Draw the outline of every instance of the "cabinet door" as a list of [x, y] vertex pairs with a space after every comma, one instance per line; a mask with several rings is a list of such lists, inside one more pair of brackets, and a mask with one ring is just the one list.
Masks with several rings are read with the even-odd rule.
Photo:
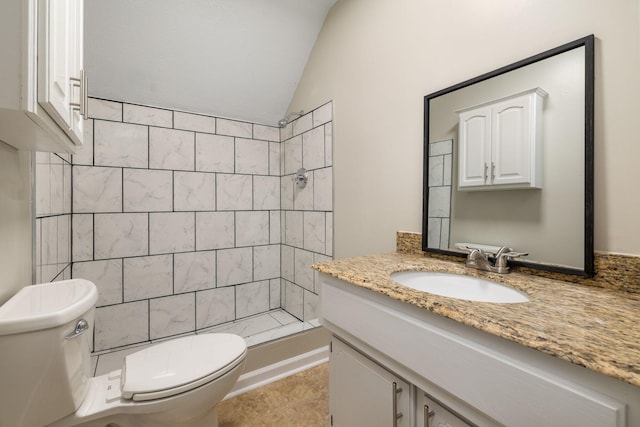
[[492, 107], [492, 131], [491, 150], [492, 154], [491, 173], [491, 181], [494, 185], [531, 183], [531, 145], [533, 141], [530, 126], [531, 108], [530, 103], [531, 95], [527, 95], [500, 102]]
[[458, 187], [467, 187], [482, 186], [487, 184], [489, 162], [491, 157], [491, 109], [486, 107], [460, 113], [459, 118], [459, 156]]
[[416, 408], [417, 412], [416, 417], [416, 427], [470, 427], [471, 425], [464, 421], [444, 407], [430, 398], [426, 393], [419, 389], [417, 389], [416, 397], [417, 401]]
[[334, 427], [388, 427], [392, 426], [405, 427], [411, 426], [411, 390], [409, 384], [370, 360], [335, 338], [332, 341], [332, 351], [330, 356], [329, 379], [331, 420]]
[[81, 92], [80, 94], [82, 60], [83, 0], [42, 0], [40, 4], [38, 22], [39, 30], [38, 99], [39, 103], [45, 110], [76, 143], [82, 143], [82, 120], [80, 114]]

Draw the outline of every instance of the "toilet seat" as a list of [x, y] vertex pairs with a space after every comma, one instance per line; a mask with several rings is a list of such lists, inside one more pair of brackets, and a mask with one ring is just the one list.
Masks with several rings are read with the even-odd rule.
[[138, 401], [146, 401], [168, 397], [188, 391], [214, 380], [228, 372], [244, 359], [246, 352], [246, 342], [241, 337], [232, 334], [212, 333], [184, 337], [157, 344], [127, 356], [123, 365], [120, 388], [122, 398]]

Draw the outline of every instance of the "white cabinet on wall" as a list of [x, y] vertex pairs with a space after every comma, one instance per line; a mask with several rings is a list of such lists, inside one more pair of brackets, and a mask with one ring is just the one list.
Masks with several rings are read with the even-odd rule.
[[459, 117], [458, 166], [458, 190], [490, 190], [532, 188], [542, 188], [542, 116], [543, 100], [547, 93], [539, 87], [531, 90], [490, 102], [457, 111]]
[[0, 67], [0, 140], [19, 149], [43, 151], [62, 151], [73, 152], [83, 141], [83, 119], [87, 114], [87, 80], [83, 70], [83, 0], [3, 0], [0, 10], [0, 25], [3, 29], [3, 36], [0, 40], [3, 56]]

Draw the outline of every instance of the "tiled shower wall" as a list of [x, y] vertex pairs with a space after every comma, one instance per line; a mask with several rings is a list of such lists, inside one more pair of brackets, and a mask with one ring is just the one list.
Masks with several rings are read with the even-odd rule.
[[35, 176], [35, 191], [34, 196], [35, 216], [34, 231], [35, 243], [34, 247], [35, 255], [33, 262], [35, 272], [34, 283], [41, 283], [71, 278], [71, 170], [70, 155], [40, 152], [35, 152], [33, 156]]
[[429, 144], [429, 200], [428, 223], [428, 247], [446, 249], [450, 248], [449, 241], [452, 181], [452, 170], [453, 140], [447, 140]]
[[[304, 140], [309, 159], [320, 156], [323, 163], [310, 163], [313, 177], [330, 184], [322, 175], [332, 172], [326, 160], [330, 151], [331, 103], [308, 114], [283, 130], [299, 142], [299, 153], [288, 156], [284, 151], [279, 128], [207, 116], [91, 98], [84, 148], [73, 159], [73, 277], [87, 278], [97, 284], [100, 296], [97, 304], [94, 350], [98, 351], [200, 330], [281, 307], [300, 318], [311, 318], [316, 297], [310, 265], [314, 258], [331, 255], [329, 203], [320, 202], [314, 207], [312, 185], [294, 197], [293, 205], [288, 204], [283, 166], [303, 160]], [[290, 249], [294, 254], [291, 274], [281, 273], [281, 258], [289, 260]], [[287, 235], [286, 215], [305, 221]], [[332, 188], [321, 187], [317, 200], [331, 199]], [[323, 226], [322, 248], [314, 240]], [[294, 202], [303, 193], [312, 202]], [[291, 246], [282, 247], [281, 243], [288, 235]], [[304, 232], [310, 243], [305, 247]]]

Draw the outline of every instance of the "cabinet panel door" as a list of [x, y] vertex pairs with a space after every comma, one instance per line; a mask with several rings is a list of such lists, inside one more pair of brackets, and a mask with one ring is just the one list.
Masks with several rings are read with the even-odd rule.
[[530, 96], [523, 96], [496, 104], [492, 109], [492, 123], [493, 129], [492, 148], [493, 158], [491, 168], [492, 184], [508, 184], [529, 183], [531, 179], [531, 149], [532, 139], [530, 133], [530, 117], [531, 113], [530, 102]]
[[491, 108], [483, 108], [461, 113], [459, 119], [459, 169], [458, 174], [459, 178], [458, 187], [466, 187], [479, 186], [487, 184], [488, 163], [491, 156]]
[[[411, 396], [410, 385], [363, 356], [335, 338], [332, 342], [332, 352], [330, 358], [329, 377], [330, 385], [330, 409], [334, 427], [388, 427], [393, 426], [394, 414], [393, 409], [395, 398], [397, 406], [396, 411], [403, 416], [396, 419], [398, 427], [411, 427]], [[397, 392], [394, 396], [394, 382]]]

